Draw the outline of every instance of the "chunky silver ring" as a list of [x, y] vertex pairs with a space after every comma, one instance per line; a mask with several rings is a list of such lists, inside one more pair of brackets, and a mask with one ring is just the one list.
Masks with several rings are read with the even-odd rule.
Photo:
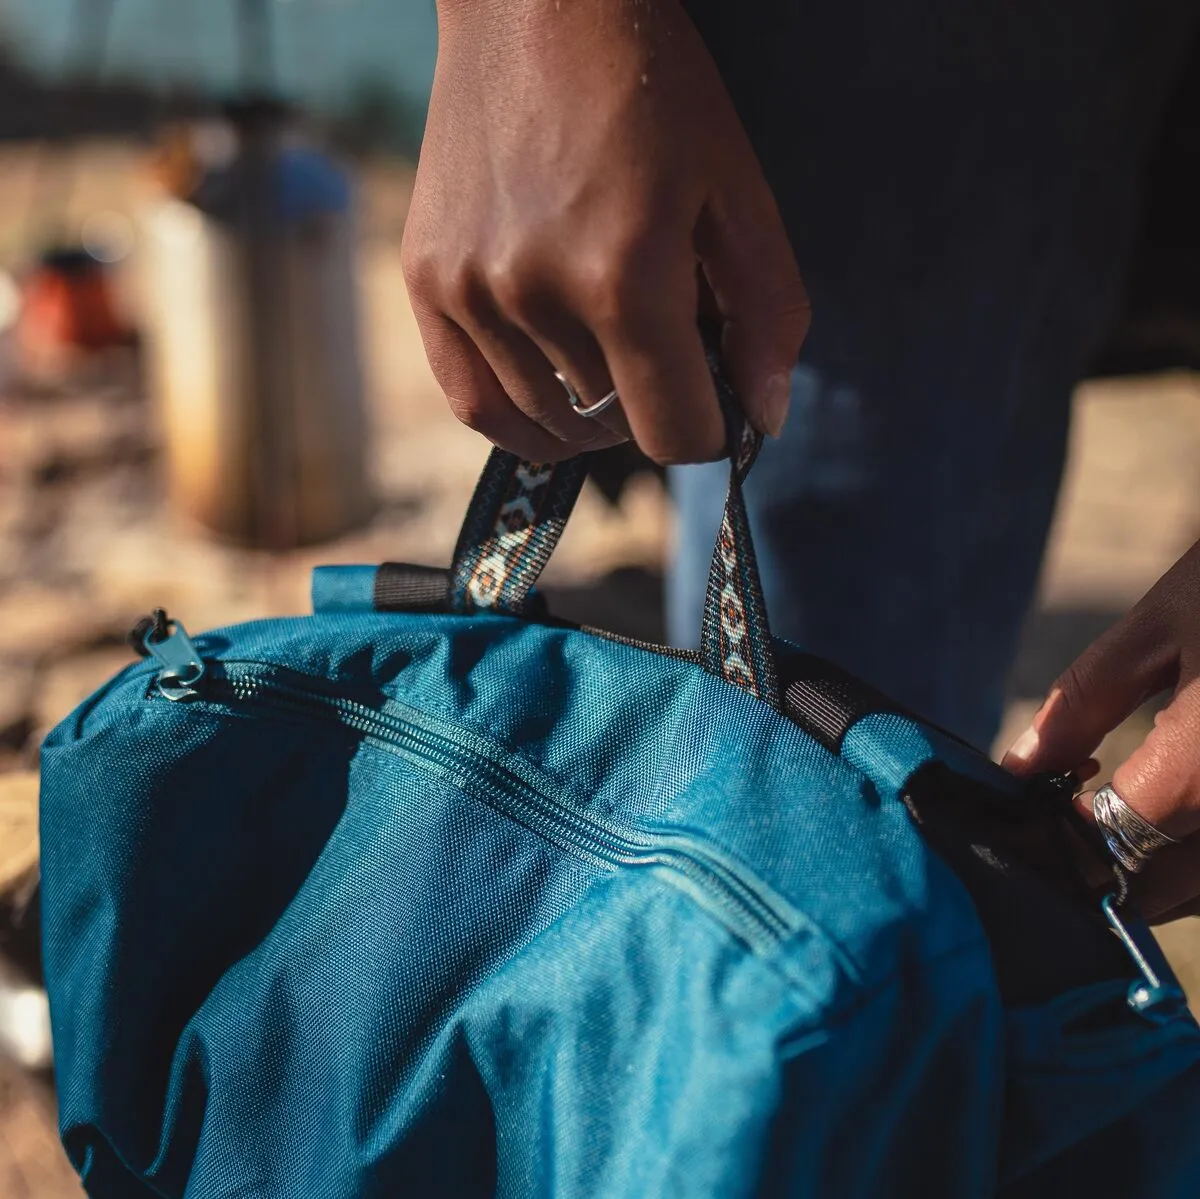
[[556, 370], [554, 374], [567, 393], [568, 400], [576, 414], [582, 417], [589, 418], [597, 416], [618, 400], [618, 394], [615, 389], [611, 391], [601, 399], [592, 404], [588, 405], [567, 378], [560, 372]]
[[1177, 842], [1158, 829], [1133, 809], [1122, 799], [1110, 783], [1099, 788], [1093, 798], [1093, 814], [1111, 855], [1127, 870], [1135, 873], [1141, 870], [1157, 851]]

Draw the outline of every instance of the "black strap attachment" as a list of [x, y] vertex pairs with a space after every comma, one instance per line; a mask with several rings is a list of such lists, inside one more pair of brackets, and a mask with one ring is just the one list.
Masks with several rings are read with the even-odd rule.
[[399, 611], [429, 613], [449, 611], [450, 575], [445, 569], [415, 564], [386, 562], [379, 566], [375, 574], [373, 595], [374, 607], [377, 611]]
[[845, 736], [858, 720], [870, 714], [884, 712], [906, 713], [894, 702], [850, 673], [819, 657], [786, 647], [777, 658], [783, 712], [828, 750], [839, 754]]

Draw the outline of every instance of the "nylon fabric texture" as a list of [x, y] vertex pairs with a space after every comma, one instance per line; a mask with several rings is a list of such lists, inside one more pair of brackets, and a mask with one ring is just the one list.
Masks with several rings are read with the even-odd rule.
[[[1154, 980], [1113, 944], [1083, 895], [1025, 888], [1010, 849], [971, 821], [945, 820], [946, 798], [973, 811], [1028, 813], [1023, 786], [967, 746], [898, 712], [892, 704], [771, 638], [740, 487], [759, 445], [712, 360], [730, 432], [731, 478], [698, 657], [683, 658], [541, 619], [534, 588], [584, 477], [584, 460], [544, 467], [493, 453], [473, 499], [445, 586], [428, 568], [323, 567], [315, 574], [313, 617], [249, 623], [192, 639], [159, 612], [140, 635], [151, 661], [129, 668], [61, 723], [42, 746], [42, 922], [63, 1142], [92, 1199], [383, 1199], [398, 1195], [568, 1199], [946, 1196], [1104, 1194], [1114, 1179], [1136, 1180], [1140, 1199], [1193, 1199], [1200, 1189], [1200, 1033], [1164, 963]], [[1058, 957], [1029, 921], [1030, 900], [1093, 945]], [[814, 728], [790, 696], [819, 700]], [[1126, 936], [1150, 935], [1126, 912]]]
[[[1002, 1009], [980, 921], [957, 878], [925, 845], [899, 797], [904, 773], [947, 751], [936, 736], [893, 714], [850, 730], [846, 760], [830, 753], [768, 706], [692, 664], [577, 632], [504, 617], [336, 613], [240, 626], [195, 639], [210, 673], [200, 698], [172, 704], [156, 692], [154, 663], [133, 666], [54, 731], [43, 750], [44, 935], [65, 1143], [92, 1196], [716, 1196], [1063, 1195], [1062, 1178], [1097, 1195], [1135, 1159], [1141, 1196], [1196, 1194], [1200, 1032], [1186, 1015], [1159, 1026], [1128, 1011], [1122, 982], [1016, 1012]], [[1153, 1163], [1129, 1151], [1145, 1138], [1156, 1146]]]

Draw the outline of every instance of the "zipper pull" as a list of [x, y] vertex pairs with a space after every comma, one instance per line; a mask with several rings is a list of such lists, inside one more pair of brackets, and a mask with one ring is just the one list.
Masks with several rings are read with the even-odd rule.
[[145, 654], [154, 657], [161, 667], [157, 679], [158, 689], [166, 699], [177, 701], [194, 698], [200, 695], [198, 686], [207, 668], [181, 622], [167, 620], [164, 613], [162, 620], [153, 620], [142, 636], [141, 646]]
[[1176, 1018], [1187, 1006], [1185, 994], [1174, 978], [1169, 965], [1156, 940], [1145, 925], [1138, 921], [1131, 927], [1120, 917], [1116, 897], [1110, 893], [1103, 898], [1101, 906], [1109, 925], [1122, 943], [1142, 975], [1142, 979], [1131, 984], [1127, 994], [1127, 1005], [1140, 1016], [1156, 1023], [1165, 1023]]

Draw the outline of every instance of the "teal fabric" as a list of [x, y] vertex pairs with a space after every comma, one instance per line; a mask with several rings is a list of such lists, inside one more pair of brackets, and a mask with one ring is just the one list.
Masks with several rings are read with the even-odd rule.
[[[1003, 1009], [980, 920], [957, 877], [927, 849], [899, 796], [907, 777], [927, 760], [968, 752], [899, 716], [867, 717], [848, 733], [840, 757], [822, 748], [781, 714], [695, 664], [573, 630], [498, 615], [416, 616], [345, 611], [238, 626], [196, 638], [209, 670], [199, 698], [171, 703], [157, 692], [153, 662], [132, 666], [62, 723], [44, 744], [42, 818], [45, 949], [64, 1145], [96, 1199], [389, 1196], [632, 1197], [1106, 1195], [1191, 1199], [1200, 1192], [1200, 1031], [1188, 1015], [1152, 1024], [1128, 1010], [1124, 983], [1077, 991], [1031, 1009]], [[975, 757], [969, 769], [1002, 785], [994, 767]]]
[[377, 567], [363, 565], [318, 567], [312, 572], [311, 592], [314, 611], [353, 611], [370, 610], [373, 606], [374, 590]]

